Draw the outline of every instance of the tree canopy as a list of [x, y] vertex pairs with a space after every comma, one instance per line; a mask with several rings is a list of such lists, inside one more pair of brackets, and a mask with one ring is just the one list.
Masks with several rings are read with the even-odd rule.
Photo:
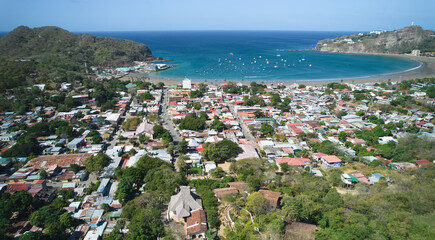
[[105, 154], [103, 153], [99, 153], [95, 156], [89, 156], [85, 161], [85, 166], [87, 171], [90, 172], [99, 171], [103, 170], [104, 167], [108, 166], [111, 160], [111, 158]]
[[223, 140], [217, 143], [207, 143], [204, 148], [202, 154], [203, 155], [205, 159], [216, 162], [217, 163], [222, 163], [232, 158], [236, 157], [240, 153], [244, 151], [238, 146], [238, 144], [224, 138]]

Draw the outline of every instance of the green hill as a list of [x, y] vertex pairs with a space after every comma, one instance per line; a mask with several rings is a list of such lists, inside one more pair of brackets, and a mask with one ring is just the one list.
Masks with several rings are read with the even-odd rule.
[[91, 64], [105, 66], [123, 66], [132, 65], [134, 61], [150, 61], [154, 59], [152, 54], [148, 47], [144, 44], [132, 41], [105, 37], [98, 37], [87, 34], [75, 34], [57, 27], [51, 27], [29, 28], [25, 26], [20, 26], [4, 36], [0, 38], [0, 57], [6, 57], [10, 60], [39, 60], [49, 58], [71, 61], [82, 64], [85, 60]]

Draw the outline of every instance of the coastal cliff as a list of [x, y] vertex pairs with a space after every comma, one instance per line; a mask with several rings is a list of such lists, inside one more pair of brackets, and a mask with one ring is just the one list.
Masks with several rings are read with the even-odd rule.
[[0, 56], [9, 60], [30, 60], [53, 61], [69, 61], [82, 64], [84, 60], [91, 64], [106, 66], [126, 66], [133, 65], [133, 61], [152, 61], [154, 58], [149, 48], [144, 44], [132, 41], [105, 37], [99, 37], [86, 34], [74, 34], [58, 27], [48, 27], [30, 28], [25, 26], [21, 26], [0, 38]]
[[399, 30], [391, 31], [376, 31], [369, 33], [361, 33], [353, 35], [340, 37], [333, 39], [327, 39], [319, 41], [315, 47], [315, 50], [325, 52], [350, 53], [372, 53], [397, 54], [410, 53], [416, 49], [420, 50], [423, 54], [428, 53], [435, 52], [435, 32], [430, 30], [424, 30], [418, 26], [410, 26]]

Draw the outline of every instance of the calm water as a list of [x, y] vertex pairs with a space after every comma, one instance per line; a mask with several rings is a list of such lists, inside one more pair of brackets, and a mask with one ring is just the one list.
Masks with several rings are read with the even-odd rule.
[[218, 79], [254, 81], [288, 81], [359, 78], [400, 72], [419, 66], [418, 62], [392, 57], [323, 53], [311, 51], [293, 51], [300, 49], [311, 49], [320, 39], [331, 38], [354, 33], [347, 32], [270, 31], [167, 31], [163, 32], [153, 31], [146, 31], [142, 32], [91, 32], [89, 34], [126, 39], [144, 43], [150, 48], [154, 56], [169, 59], [173, 59], [172, 64], [177, 64], [181, 66], [153, 74], [159, 77], [166, 78], [182, 78], [187, 77], [199, 80], [214, 80]]

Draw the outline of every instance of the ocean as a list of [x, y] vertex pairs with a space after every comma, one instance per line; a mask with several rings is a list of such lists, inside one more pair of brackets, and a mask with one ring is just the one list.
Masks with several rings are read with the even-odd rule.
[[415, 61], [393, 57], [314, 52], [305, 49], [312, 49], [319, 40], [345, 35], [354, 34], [354, 32], [326, 32], [304, 31], [137, 31], [135, 32], [87, 32], [94, 35], [127, 39], [146, 44], [151, 50], [154, 56], [172, 60], [168, 64], [178, 64], [179, 66], [163, 71], [151, 74], [161, 78], [182, 79], [186, 77], [196, 80], [267, 81], [274, 81], [281, 82], [286, 81], [329, 80], [354, 79], [379, 76], [406, 71], [418, 67], [420, 63]]

